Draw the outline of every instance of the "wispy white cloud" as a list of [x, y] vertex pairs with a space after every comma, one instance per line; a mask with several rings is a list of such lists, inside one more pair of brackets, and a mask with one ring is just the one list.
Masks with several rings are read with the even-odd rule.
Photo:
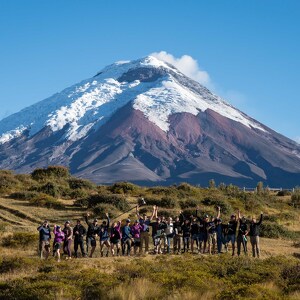
[[299, 145], [300, 143], [300, 136], [298, 136], [293, 139], [296, 141]]
[[180, 71], [187, 76], [210, 88], [212, 87], [212, 83], [209, 75], [206, 71], [201, 69], [198, 64], [197, 60], [196, 60], [192, 57], [188, 55], [183, 55], [180, 57], [175, 57], [171, 54], [166, 52], [167, 51], [162, 51], [158, 52], [155, 52], [151, 54], [153, 56], [161, 60], [171, 64], [173, 65]]

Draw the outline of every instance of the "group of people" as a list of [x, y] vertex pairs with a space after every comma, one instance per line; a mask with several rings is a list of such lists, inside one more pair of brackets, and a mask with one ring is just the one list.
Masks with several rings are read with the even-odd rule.
[[[263, 216], [262, 212], [258, 222], [254, 216], [249, 221], [238, 211], [237, 215], [233, 214], [231, 216], [229, 222], [222, 222], [220, 206], [217, 210], [216, 216], [200, 215], [199, 209], [196, 209], [195, 215], [185, 216], [182, 211], [179, 214], [174, 220], [170, 217], [158, 216], [158, 207], [154, 205], [151, 217], [145, 214], [140, 215], [138, 205], [136, 208], [136, 218], [133, 222], [127, 218], [123, 225], [121, 221], [116, 221], [111, 224], [108, 212], [105, 219], [100, 225], [97, 219], [89, 220], [90, 214], [84, 215], [87, 228], [81, 224], [81, 219], [77, 219], [77, 223], [72, 229], [70, 221], [66, 221], [63, 228], [55, 224], [53, 229], [54, 239], [52, 246], [54, 255], [60, 262], [62, 249], [66, 259], [72, 259], [71, 245], [74, 240], [74, 257], [78, 258], [78, 250], [80, 247], [81, 257], [92, 257], [98, 244], [100, 248], [101, 257], [112, 255], [112, 256], [119, 255], [127, 256], [141, 254], [148, 254], [150, 249], [149, 245], [151, 235], [153, 243], [153, 254], [171, 253], [178, 254], [187, 252], [196, 253], [223, 253], [223, 247], [226, 253], [228, 250], [228, 244], [231, 244], [232, 256], [234, 256], [237, 247], [237, 255], [239, 256], [242, 250], [247, 256], [247, 244], [249, 237], [252, 248], [252, 253], [253, 257], [260, 257], [259, 238], [259, 232]], [[41, 258], [48, 258], [51, 251], [51, 230], [47, 220], [42, 225], [37, 228], [39, 232], [39, 249]]]

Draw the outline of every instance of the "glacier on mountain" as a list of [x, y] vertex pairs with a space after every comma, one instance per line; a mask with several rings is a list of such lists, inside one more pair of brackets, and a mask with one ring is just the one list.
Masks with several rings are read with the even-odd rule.
[[[139, 60], [118, 62], [106, 67], [95, 76], [72, 86], [54, 95], [0, 121], [0, 144], [5, 143], [21, 135], [27, 130], [30, 136], [34, 135], [47, 125], [54, 132], [66, 127], [65, 140], [75, 141], [84, 137], [92, 129], [98, 128], [102, 125], [120, 108], [132, 101], [135, 109], [142, 111], [147, 118], [163, 130], [167, 132], [169, 128], [169, 116], [176, 113], [187, 112], [196, 115], [201, 111], [210, 109], [228, 118], [241, 123], [250, 128], [254, 128], [265, 131], [261, 124], [239, 111], [198, 83], [188, 78], [173, 66], [154, 57], [150, 56]], [[144, 69], [158, 70], [152, 78], [143, 80], [143, 75], [141, 80], [125, 81], [120, 80], [130, 71], [137, 74]]]

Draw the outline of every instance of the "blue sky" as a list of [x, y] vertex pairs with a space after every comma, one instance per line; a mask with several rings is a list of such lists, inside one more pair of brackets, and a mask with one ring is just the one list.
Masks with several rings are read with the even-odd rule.
[[298, 89], [300, 78], [300, 0], [257, 0], [247, 1], [233, 0], [157, 1], [69, 0], [59, 1], [25, 0], [0, 0], [0, 105], [0, 118], [41, 100], [75, 83], [92, 76], [103, 67], [115, 61], [140, 58], [154, 52], [166, 51], [176, 58], [188, 55], [198, 62], [200, 71], [205, 71], [209, 79], [207, 83], [214, 91], [239, 109], [278, 132], [300, 142], [300, 105]]

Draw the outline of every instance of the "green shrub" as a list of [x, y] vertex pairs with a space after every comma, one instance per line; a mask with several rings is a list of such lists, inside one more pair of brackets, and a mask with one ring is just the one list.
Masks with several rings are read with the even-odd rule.
[[81, 198], [74, 201], [73, 206], [78, 207], [83, 207], [87, 208], [89, 205], [89, 201], [88, 197], [84, 198]]
[[48, 182], [45, 184], [38, 188], [39, 193], [40, 192], [51, 196], [57, 198], [60, 196], [61, 196], [62, 189], [61, 188], [59, 185], [53, 182]]
[[109, 189], [112, 193], [117, 194], [131, 194], [139, 189], [139, 187], [131, 183], [127, 182], [118, 182], [120, 183], [116, 183], [109, 187]]
[[75, 178], [72, 178], [68, 180], [69, 187], [74, 190], [84, 189], [89, 190], [94, 190], [96, 187], [97, 186], [93, 183], [87, 180]]
[[[176, 205], [176, 200], [174, 198], [168, 197], [163, 197], [160, 199], [155, 198], [151, 197], [145, 197], [144, 199], [147, 205], [151, 206], [156, 205], [160, 207], [167, 208], [174, 208]], [[139, 202], [141, 205], [140, 199]]]
[[286, 190], [280, 190], [282, 191], [278, 191], [277, 196], [290, 196], [292, 193], [290, 191]]
[[21, 192], [17, 192], [10, 194], [10, 196], [9, 197], [13, 199], [24, 200], [30, 200], [39, 196], [39, 193], [34, 191], [19, 191]]
[[198, 201], [197, 201], [193, 199], [188, 199], [184, 201], [180, 201], [179, 204], [181, 209], [192, 208], [196, 208], [198, 205]]
[[281, 273], [281, 277], [286, 281], [286, 286], [285, 290], [286, 292], [299, 291], [300, 287], [300, 264], [298, 263], [297, 265], [285, 267], [282, 271]]
[[95, 194], [97, 195], [92, 195], [87, 198], [88, 202], [88, 206], [89, 208], [94, 207], [99, 204], [101, 203], [104, 204], [110, 204], [114, 206], [118, 209], [122, 211], [126, 211], [126, 210], [130, 209], [130, 207], [129, 203], [124, 196], [118, 195], [113, 195]]
[[19, 181], [15, 178], [12, 172], [4, 170], [6, 171], [0, 171], [0, 193], [5, 193], [10, 191], [14, 189], [19, 185]]
[[70, 174], [68, 168], [61, 166], [50, 166], [47, 168], [42, 168], [34, 170], [31, 175], [34, 180], [41, 181], [46, 180], [50, 178], [65, 179], [70, 177]]
[[97, 204], [94, 208], [93, 206], [93, 211], [94, 215], [98, 216], [99, 217], [104, 219], [106, 218], [105, 215], [107, 213], [109, 213], [110, 218], [114, 218], [121, 214], [119, 210], [114, 206], [110, 204], [109, 204], [99, 203], [101, 204]]
[[52, 208], [59, 209], [63, 209], [64, 207], [64, 205], [56, 199], [51, 196], [44, 194], [39, 194], [39, 195], [29, 200], [29, 203], [34, 206]]
[[209, 197], [205, 197], [202, 201], [203, 204], [209, 206], [214, 206], [215, 208], [219, 206], [221, 208], [221, 212], [224, 214], [227, 214], [231, 212], [232, 210], [232, 208], [230, 204], [221, 199], [216, 199]]
[[87, 198], [89, 194], [86, 190], [82, 189], [73, 189], [75, 190], [71, 191], [70, 196], [71, 199], [82, 199]]
[[276, 223], [273, 223], [268, 221], [264, 221], [261, 225], [260, 232], [260, 236], [270, 238], [293, 238], [295, 237], [295, 233], [288, 230], [284, 227], [283, 226]]
[[2, 238], [2, 246], [7, 247], [22, 247], [31, 246], [31, 247], [36, 244], [37, 244], [37, 234], [26, 232], [15, 232], [15, 233], [8, 235]]

